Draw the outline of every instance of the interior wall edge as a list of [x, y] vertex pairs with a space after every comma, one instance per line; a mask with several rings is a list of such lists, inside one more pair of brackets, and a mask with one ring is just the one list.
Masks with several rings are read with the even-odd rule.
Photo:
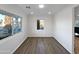
[[[69, 32], [70, 30], [69, 28], [71, 28], [72, 29], [72, 26], [73, 26], [72, 21], [73, 21], [73, 11], [72, 11], [73, 9], [76, 5], [71, 5], [71, 6], [67, 7], [60, 12], [59, 13], [55, 14], [55, 20], [56, 20], [56, 23], [55, 26], [57, 26], [55, 30], [56, 32], [54, 33], [55, 34], [55, 37], [56, 39], [60, 44], [63, 45], [63, 47], [65, 47], [70, 53], [75, 53], [73, 52], [73, 43], [72, 43], [73, 42], [73, 38], [72, 38], [73, 33]], [[59, 30], [56, 30], [57, 29], [59, 28], [60, 30], [63, 28], [63, 26], [66, 26], [67, 28], [66, 29], [69, 29], [69, 31], [67, 31], [68, 33], [65, 34], [65, 35], [63, 35], [64, 33], [62, 31], [61, 32], [59, 32]], [[65, 23], [67, 24], [68, 23], [71, 27], [68, 28], [68, 26], [67, 25], [65, 25]], [[58, 24], [62, 25], [62, 27], [60, 27], [60, 28], [58, 27], [59, 25]], [[61, 33], [62, 32], [63, 37], [59, 33]], [[66, 42], [65, 40], [68, 40], [68, 42]], [[68, 45], [69, 42], [71, 43]], [[68, 13], [71, 13], [68, 15]], [[60, 21], [57, 21], [57, 20], [60, 20]], [[65, 29], [62, 30], [65, 31]], [[69, 21], [68, 19], [70, 19]], [[70, 23], [68, 23], [68, 22], [70, 22]], [[68, 35], [70, 35], [70, 37]], [[67, 38], [66, 35], [67, 35]], [[62, 24], [61, 23], [62, 22]], [[57, 23], [59, 23], [57, 24]], [[66, 39], [64, 40], [64, 39]], [[63, 16], [63, 17], [62, 17]], [[68, 17], [68, 18], [67, 17]], [[66, 19], [67, 18], [67, 19]], [[62, 20], [61, 20], [62, 19]], [[67, 20], [67, 21], [66, 20]], [[71, 22], [70, 21], [71, 21]], [[64, 22], [64, 23], [63, 23]], [[66, 23], [67, 22], [67, 23]], [[69, 33], [69, 34], [68, 34]], [[68, 35], [67, 35], [68, 34]], [[65, 37], [66, 37], [66, 38]], [[69, 40], [68, 39], [69, 39]]]
[[25, 37], [23, 41], [19, 42], [21, 43], [10, 53], [13, 54], [20, 46], [28, 37]]

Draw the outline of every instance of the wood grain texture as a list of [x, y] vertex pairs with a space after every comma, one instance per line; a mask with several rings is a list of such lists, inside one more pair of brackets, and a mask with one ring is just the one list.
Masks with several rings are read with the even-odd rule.
[[79, 37], [75, 37], [75, 42], [74, 40], [75, 45], [74, 43], [74, 49], [76, 54], [79, 54]]
[[25, 40], [23, 44], [13, 53], [16, 54], [69, 54], [69, 52], [64, 48], [62, 48], [64, 47], [60, 45], [54, 38], [50, 37], [29, 37], [29, 38]]

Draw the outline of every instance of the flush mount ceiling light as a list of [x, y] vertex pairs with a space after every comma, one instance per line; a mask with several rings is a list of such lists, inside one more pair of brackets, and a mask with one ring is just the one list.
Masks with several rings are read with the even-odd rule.
[[41, 4], [37, 6], [39, 6], [39, 8], [44, 8], [44, 6], [45, 5]]
[[51, 13], [49, 10], [48, 14], [50, 15]]
[[35, 13], [33, 12], [29, 13], [32, 15]]
[[77, 16], [79, 16], [78, 14]]

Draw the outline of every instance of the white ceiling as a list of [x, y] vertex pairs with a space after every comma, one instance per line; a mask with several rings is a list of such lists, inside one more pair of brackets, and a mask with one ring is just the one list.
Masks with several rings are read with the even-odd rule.
[[[26, 13], [27, 14], [31, 14], [29, 13], [34, 12], [34, 15], [48, 15], [48, 12], [51, 11], [52, 15], [58, 12], [64, 8], [70, 5], [66, 4], [44, 4], [45, 7], [41, 9], [38, 7], [38, 4], [21, 4], [17, 5], [22, 8]], [[27, 5], [28, 5], [32, 8], [28, 9], [26, 8]]]

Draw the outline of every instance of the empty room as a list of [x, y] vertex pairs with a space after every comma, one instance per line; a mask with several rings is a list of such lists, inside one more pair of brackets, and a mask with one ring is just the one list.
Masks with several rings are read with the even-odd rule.
[[79, 53], [79, 29], [78, 31], [79, 27], [79, 8], [78, 4], [0, 4], [0, 54], [72, 54]]

